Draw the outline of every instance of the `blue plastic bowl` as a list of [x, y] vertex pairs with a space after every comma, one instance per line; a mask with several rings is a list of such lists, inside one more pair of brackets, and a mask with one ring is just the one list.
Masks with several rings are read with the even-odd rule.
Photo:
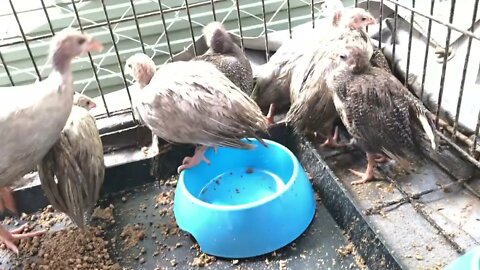
[[177, 185], [174, 202], [174, 214], [178, 225], [181, 229], [190, 233], [197, 241], [202, 251], [208, 254], [225, 258], [242, 258], [258, 256], [274, 251], [289, 244], [302, 234], [312, 221], [315, 211], [315, 200], [313, 190], [305, 172], [296, 157], [285, 147], [275, 142], [267, 140], [268, 149], [255, 140], [249, 142], [257, 147], [251, 150], [245, 150], [223, 147], [218, 148], [216, 153], [211, 149], [207, 150], [206, 156], [211, 162], [210, 166], [203, 162], [196, 167], [183, 171], [180, 175]]
[[475, 247], [445, 267], [444, 270], [479, 270], [480, 268], [480, 247]]

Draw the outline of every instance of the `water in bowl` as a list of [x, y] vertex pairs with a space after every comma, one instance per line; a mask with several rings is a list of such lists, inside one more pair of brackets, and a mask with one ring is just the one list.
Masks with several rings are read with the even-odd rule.
[[220, 205], [240, 205], [254, 202], [274, 194], [280, 191], [285, 187], [285, 183], [281, 180], [279, 176], [269, 171], [251, 168], [239, 168], [219, 175], [207, 183], [200, 192], [198, 198], [203, 201], [211, 204]]

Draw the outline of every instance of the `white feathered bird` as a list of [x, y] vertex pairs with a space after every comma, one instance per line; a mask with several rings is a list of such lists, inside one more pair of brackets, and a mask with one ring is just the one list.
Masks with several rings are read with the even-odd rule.
[[[163, 65], [149, 81], [147, 75], [143, 77], [136, 71], [153, 69], [151, 61], [147, 60], [147, 56], [134, 55], [126, 61], [126, 69], [129, 74], [135, 77], [137, 82], [142, 83], [138, 76], [150, 82], [135, 94], [136, 106], [143, 122], [150, 128], [155, 135], [169, 142], [192, 144], [200, 145], [196, 150], [194, 156], [185, 158], [182, 165], [178, 168], [178, 172], [196, 165], [202, 161], [209, 162], [204, 156], [207, 147], [224, 146], [249, 149], [251, 145], [240, 140], [246, 137], [254, 137], [264, 144], [263, 140], [255, 133], [258, 131], [267, 132], [268, 126], [266, 120], [257, 104], [244, 93], [211, 63], [202, 61], [176, 62]], [[151, 67], [147, 69], [148, 63], [142, 62], [142, 59], [148, 61]]]
[[[66, 29], [56, 34], [52, 41], [50, 56], [53, 68], [48, 78], [40, 82], [29, 85], [0, 88], [0, 150], [0, 187], [8, 186], [35, 167], [58, 139], [71, 111], [73, 102], [73, 90], [71, 68], [72, 59], [91, 50], [101, 51], [102, 45], [90, 37], [72, 29]], [[13, 242], [17, 239], [38, 235], [43, 232], [22, 234], [23, 227], [10, 232], [0, 225], [0, 239], [7, 247], [17, 253], [18, 249]]]

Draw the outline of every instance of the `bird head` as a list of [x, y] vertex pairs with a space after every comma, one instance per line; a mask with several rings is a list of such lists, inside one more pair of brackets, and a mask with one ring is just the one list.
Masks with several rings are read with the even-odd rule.
[[73, 101], [73, 105], [81, 107], [87, 110], [87, 111], [92, 109], [96, 107], [96, 103], [89, 97], [85, 95], [79, 93], [75, 93], [74, 96]]
[[138, 53], [128, 58], [125, 65], [125, 73], [129, 75], [139, 84], [140, 88], [142, 88], [149, 84], [152, 78], [155, 73], [156, 69], [155, 62], [146, 55], [142, 53]]
[[345, 46], [345, 47], [337, 50], [332, 53], [330, 57], [333, 61], [334, 66], [338, 69], [346, 70], [355, 74], [361, 73], [367, 69], [370, 65], [368, 56], [366, 51], [360, 47], [356, 46]]
[[371, 13], [361, 8], [346, 8], [348, 9], [343, 9], [335, 11], [333, 17], [332, 22], [333, 26], [342, 27], [353, 30], [363, 30], [366, 26], [378, 23]]
[[[76, 30], [70, 28], [66, 28], [55, 35], [52, 40], [51, 53], [54, 57], [61, 58], [66, 60], [70, 60], [78, 56], [84, 55], [88, 52], [101, 52], [103, 48], [102, 44], [94, 39], [90, 36], [86, 34]], [[54, 61], [58, 61], [60, 59], [54, 59]]]

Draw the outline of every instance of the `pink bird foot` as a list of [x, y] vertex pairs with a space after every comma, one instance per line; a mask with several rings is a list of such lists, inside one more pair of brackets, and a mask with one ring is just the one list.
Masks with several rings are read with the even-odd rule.
[[275, 107], [274, 103], [270, 104], [269, 110], [266, 117], [267, 121], [268, 126], [269, 125], [273, 125], [274, 123]]
[[375, 179], [374, 174], [375, 159], [375, 155], [367, 153], [367, 168], [365, 172], [364, 173], [353, 170], [354, 169], [349, 169], [350, 172], [360, 177], [361, 177], [361, 179], [354, 181], [351, 182], [352, 185], [362, 184], [372, 180]]
[[[204, 155], [205, 151], [207, 150], [207, 146], [200, 146], [195, 149], [195, 154], [191, 157], [185, 157], [182, 163], [182, 165], [177, 168], [177, 172], [179, 173], [185, 169], [187, 169], [193, 167], [197, 165], [202, 161], [207, 162], [205, 163], [210, 164], [210, 162]], [[214, 152], [216, 149], [216, 147], [214, 147]]]
[[384, 155], [382, 154], [374, 154], [375, 157], [375, 161], [378, 163], [385, 163], [389, 161], [390, 159]]
[[43, 230], [34, 232], [23, 233], [24, 228], [29, 224], [25, 224], [20, 227], [16, 229], [10, 231], [6, 230], [3, 226], [0, 226], [0, 242], [4, 243], [6, 247], [18, 255], [19, 252], [17, 247], [14, 243], [15, 239], [16, 240], [38, 236], [44, 234], [46, 231]]
[[325, 142], [320, 145], [321, 147], [325, 147], [336, 148], [346, 147], [350, 145], [350, 143], [340, 143], [338, 142], [339, 136], [338, 127], [335, 127], [334, 135], [329, 135], [325, 141]]
[[6, 209], [10, 211], [12, 213], [17, 214], [17, 211], [11, 188], [7, 187], [2, 187], [4, 188], [0, 188], [0, 212], [2, 212], [2, 214], [5, 210]]

